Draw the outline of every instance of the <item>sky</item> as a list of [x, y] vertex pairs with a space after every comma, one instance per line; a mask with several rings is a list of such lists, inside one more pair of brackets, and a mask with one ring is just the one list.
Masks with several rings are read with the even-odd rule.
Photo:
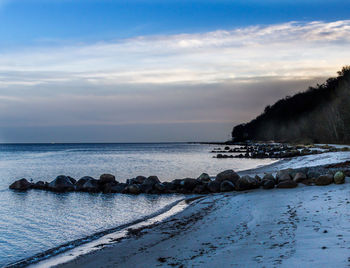
[[0, 142], [13, 143], [22, 142], [147, 142], [212, 141], [227, 140], [234, 125], [251, 120], [263, 111], [264, 107], [284, 97], [306, 89], [324, 81], [350, 62], [350, 3], [346, 1], [298, 1], [263, 1], [245, 0], [227, 1], [161, 0], [157, 1], [135, 0], [122, 1], [102, 0], [0, 0]]

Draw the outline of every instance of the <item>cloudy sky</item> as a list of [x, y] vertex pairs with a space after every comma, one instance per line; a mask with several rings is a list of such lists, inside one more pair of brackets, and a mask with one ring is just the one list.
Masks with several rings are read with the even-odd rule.
[[64, 0], [0, 0], [0, 142], [146, 142], [169, 141], [208, 141], [228, 139], [233, 125], [254, 119], [268, 105], [285, 96], [325, 81], [326, 77], [335, 76], [342, 66], [350, 64], [350, 3], [346, 1], [287, 1], [220, 1], [166, 0], [160, 1]]

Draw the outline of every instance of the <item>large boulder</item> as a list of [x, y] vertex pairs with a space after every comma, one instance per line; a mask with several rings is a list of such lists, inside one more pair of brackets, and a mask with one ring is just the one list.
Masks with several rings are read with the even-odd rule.
[[331, 174], [325, 174], [327, 175], [322, 175], [315, 179], [315, 181], [314, 181], [316, 185], [321, 186], [329, 185], [329, 184], [333, 183], [333, 175]]
[[213, 193], [221, 192], [220, 191], [220, 183], [216, 181], [212, 181], [208, 183], [207, 186], [208, 190]]
[[291, 180], [284, 180], [280, 182], [279, 182], [276, 187], [279, 188], [294, 188], [298, 186], [298, 185], [295, 181]]
[[197, 185], [193, 190], [193, 193], [196, 194], [203, 194], [208, 192], [206, 188], [206, 184], [199, 184], [201, 185]]
[[209, 183], [211, 180], [210, 176], [206, 173], [202, 173], [197, 179], [199, 182], [204, 183]]
[[191, 178], [186, 178], [181, 181], [181, 187], [187, 191], [191, 191], [195, 188], [198, 183], [199, 182], [195, 179]]
[[283, 169], [285, 170], [281, 170], [277, 172], [276, 177], [276, 182], [279, 183], [279, 182], [292, 180], [291, 172], [292, 174], [293, 170], [291, 169]]
[[14, 190], [25, 191], [31, 188], [32, 184], [31, 183], [26, 180], [28, 179], [23, 178], [21, 179], [16, 181], [9, 186], [9, 188]]
[[146, 178], [142, 184], [147, 185], [152, 185], [152, 186], [156, 184], [156, 183], [160, 183], [160, 181], [157, 176], [148, 176], [150, 177]]
[[83, 186], [87, 181], [92, 180], [96, 180], [92, 177], [88, 176], [85, 176], [81, 178], [76, 182], [75, 187], [76, 185], [76, 190], [79, 191], [83, 191]]
[[165, 186], [166, 191], [171, 192], [177, 189], [176, 188], [176, 187], [174, 183], [172, 182], [163, 182], [164, 188]]
[[131, 184], [133, 185], [128, 185], [127, 188], [127, 192], [131, 194], [139, 194], [141, 191], [140, 186], [137, 184]]
[[99, 180], [101, 184], [110, 183], [112, 183], [116, 181], [115, 178], [115, 176], [111, 174], [103, 174], [101, 175]]
[[155, 185], [149, 184], [141, 184], [140, 186], [140, 190], [142, 193], [151, 194], [153, 191], [153, 186]]
[[240, 191], [245, 190], [254, 189], [259, 187], [259, 181], [254, 178], [251, 177], [247, 175], [241, 177], [236, 181], [235, 186], [236, 190]]
[[154, 191], [155, 190], [159, 193], [164, 193], [166, 190], [166, 188], [164, 184], [162, 183], [157, 183], [152, 187], [154, 187]]
[[87, 192], [93, 192], [95, 193], [100, 191], [99, 183], [98, 180], [93, 179], [89, 179], [91, 180], [88, 180], [82, 185], [81, 190]]
[[226, 192], [233, 191], [235, 189], [235, 185], [230, 181], [228, 180], [223, 181], [220, 185], [220, 191], [222, 192]]
[[262, 179], [263, 183], [265, 181], [272, 180], [270, 181], [275, 181], [275, 180], [274, 176], [270, 173], [266, 173], [263, 177]]
[[337, 171], [339, 172], [336, 172], [334, 176], [334, 180], [335, 184], [343, 184], [345, 181], [345, 174], [341, 171]]
[[235, 171], [231, 170], [226, 170], [218, 174], [217, 175], [215, 180], [220, 183], [222, 183], [224, 181], [229, 181], [234, 184], [236, 183], [236, 182], [239, 178], [239, 176]]
[[293, 179], [296, 183], [300, 183], [307, 179], [307, 175], [305, 173], [299, 172], [297, 173], [296, 173]]
[[47, 189], [48, 184], [46, 182], [42, 181], [39, 181], [34, 184], [32, 186], [33, 189], [37, 189], [42, 190]]
[[61, 176], [57, 176], [55, 180], [54, 180], [48, 184], [48, 189], [59, 192], [73, 191], [75, 190], [75, 186], [74, 185], [68, 177], [64, 175], [59, 175]]
[[109, 189], [109, 192], [112, 193], [123, 193], [126, 188], [128, 185], [125, 183], [119, 183], [117, 184], [111, 185]]
[[275, 187], [275, 183], [274, 180], [265, 180], [262, 185], [263, 189], [273, 189]]
[[146, 179], [146, 177], [144, 176], [137, 176], [135, 179], [135, 183], [138, 184], [142, 184]]

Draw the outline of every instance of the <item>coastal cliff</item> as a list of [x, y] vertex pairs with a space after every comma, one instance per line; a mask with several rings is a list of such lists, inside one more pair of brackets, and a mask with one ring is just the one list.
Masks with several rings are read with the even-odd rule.
[[279, 100], [271, 106], [267, 106], [261, 114], [248, 123], [241, 124], [234, 127], [232, 133], [232, 137], [234, 141], [256, 140], [263, 141], [272, 140], [280, 142], [343, 143], [350, 143], [350, 66], [344, 66], [336, 78], [330, 78], [323, 84], [312, 87], [305, 91], [298, 93], [293, 96], [289, 96]]

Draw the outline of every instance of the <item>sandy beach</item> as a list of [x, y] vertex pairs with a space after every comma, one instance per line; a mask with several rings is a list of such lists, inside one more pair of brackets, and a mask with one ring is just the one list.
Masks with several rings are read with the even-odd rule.
[[189, 208], [159, 224], [155, 224], [147, 228], [131, 232], [127, 238], [121, 240], [113, 245], [80, 257], [68, 263], [59, 265], [58, 267], [220, 267], [346, 267], [350, 265], [350, 194], [349, 179], [342, 185], [331, 185], [324, 187], [312, 187], [302, 186], [292, 189], [257, 190], [246, 192], [211, 195], [195, 201]]

